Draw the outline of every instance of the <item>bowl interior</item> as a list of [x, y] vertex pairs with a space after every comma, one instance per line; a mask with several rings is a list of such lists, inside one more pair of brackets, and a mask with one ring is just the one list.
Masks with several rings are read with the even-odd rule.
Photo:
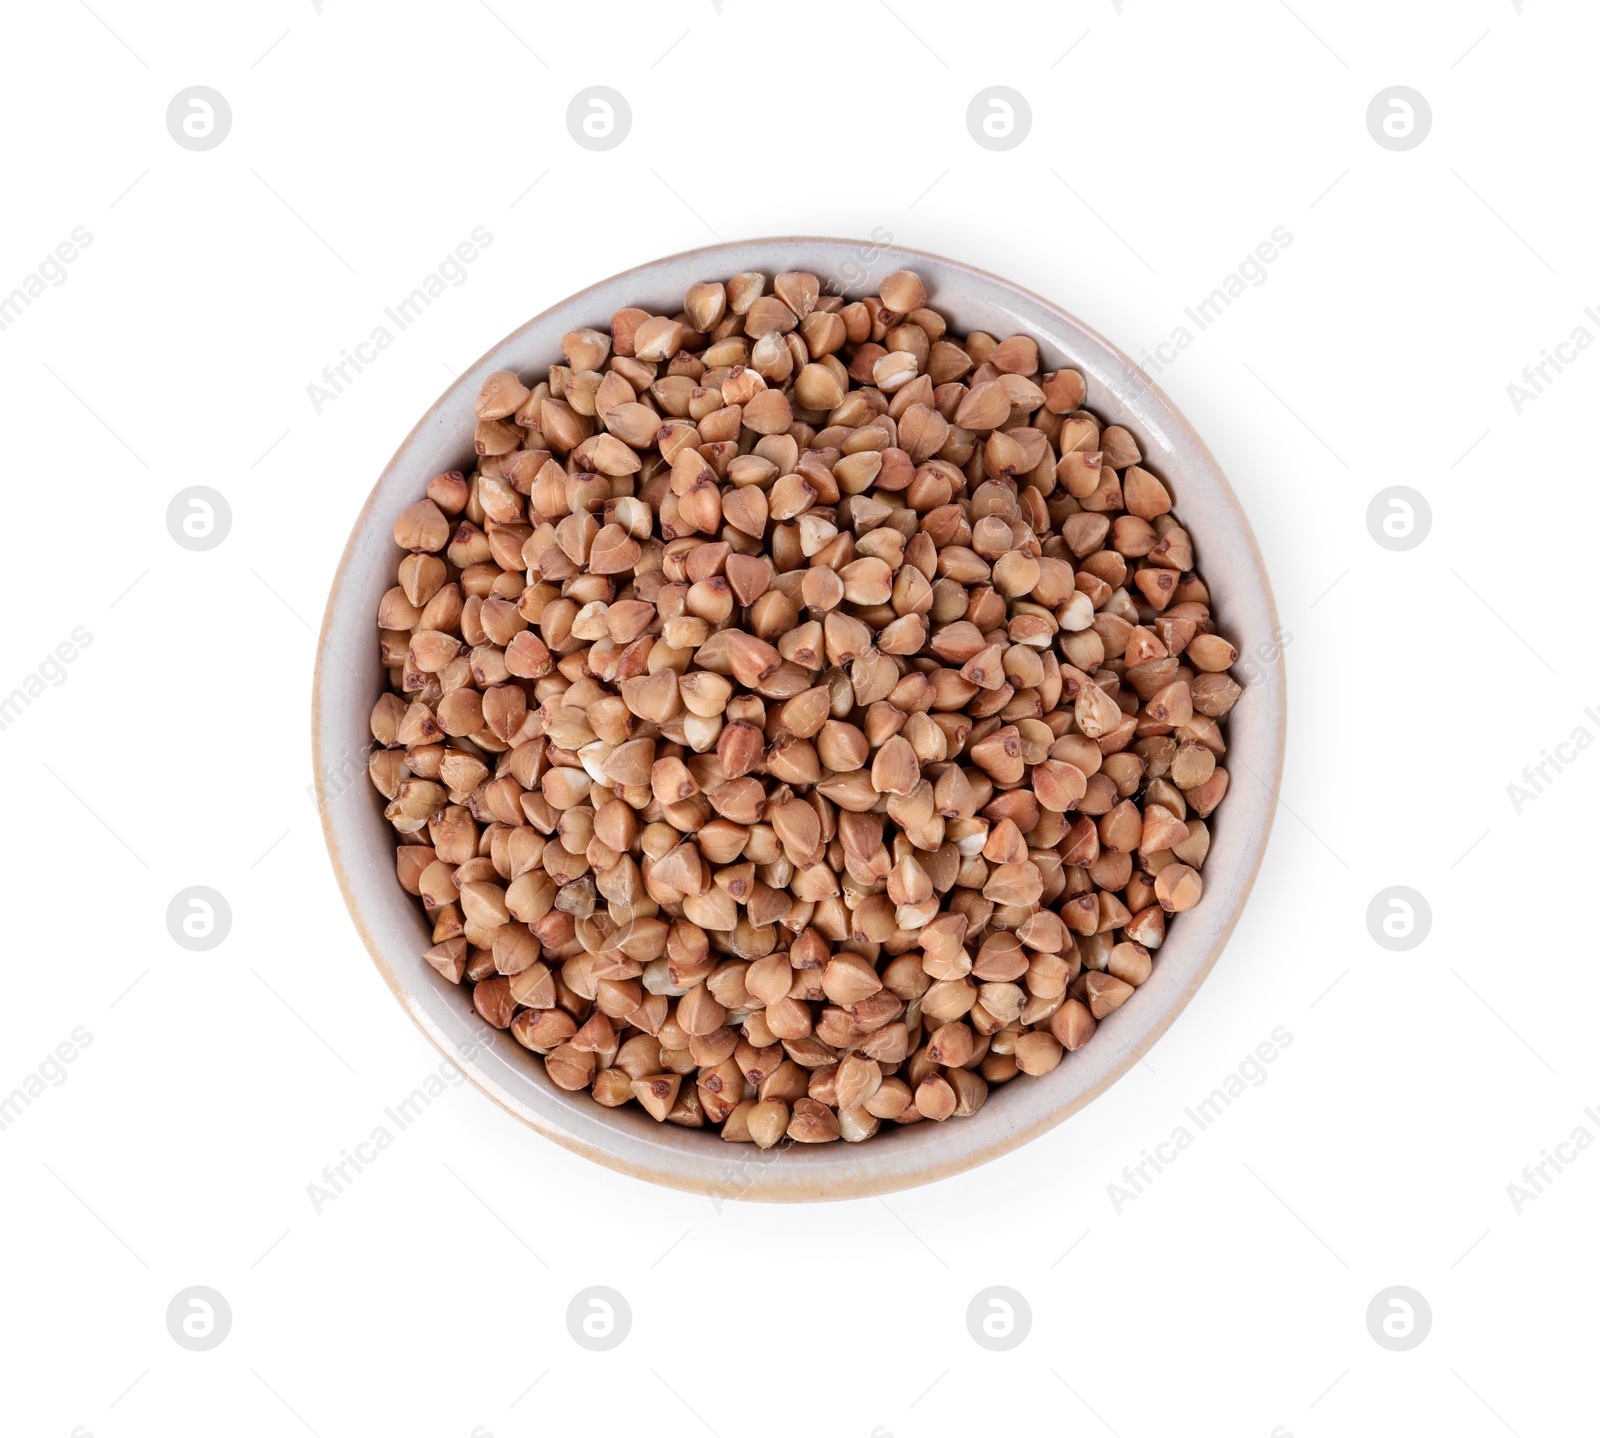
[[456, 381], [419, 422], [380, 477], [355, 525], [330, 593], [317, 664], [312, 733], [320, 809], [332, 863], [356, 925], [383, 977], [416, 1022], [480, 1089], [543, 1134], [615, 1169], [671, 1186], [731, 1198], [806, 1200], [889, 1192], [982, 1163], [1056, 1124], [1095, 1097], [1143, 1055], [1181, 1010], [1217, 958], [1246, 898], [1266, 845], [1283, 758], [1285, 705], [1283, 664], [1247, 665], [1250, 680], [1226, 723], [1231, 790], [1214, 815], [1202, 903], [1172, 922], [1149, 981], [1099, 1027], [1105, 1031], [1043, 1078], [1019, 1078], [993, 1091], [983, 1109], [971, 1118], [884, 1129], [865, 1144], [796, 1145], [767, 1151], [722, 1142], [715, 1132], [658, 1125], [634, 1105], [612, 1110], [552, 1086], [535, 1057], [478, 1018], [466, 988], [448, 984], [420, 957], [432, 938], [419, 906], [394, 880], [394, 835], [366, 775], [368, 715], [385, 682], [372, 635], [375, 609], [394, 572], [393, 522], [441, 469], [471, 469], [475, 399], [482, 380], [494, 370], [543, 371], [559, 353], [560, 337], [577, 326], [607, 327], [612, 312], [629, 305], [674, 314], [689, 284], [754, 268], [767, 275], [809, 269], [833, 292], [853, 297], [874, 293], [883, 276], [903, 267], [922, 275], [934, 306], [958, 333], [1028, 334], [1038, 343], [1045, 368], [1076, 367], [1088, 381], [1087, 409], [1135, 434], [1149, 468], [1167, 482], [1208, 586], [1219, 626], [1245, 656], [1268, 654], [1278, 625], [1267, 576], [1245, 516], [1211, 454], [1158, 388], [1117, 349], [1049, 302], [996, 277], [947, 259], [875, 243], [803, 238], [757, 240], [670, 256], [614, 277], [557, 304], [503, 340]]

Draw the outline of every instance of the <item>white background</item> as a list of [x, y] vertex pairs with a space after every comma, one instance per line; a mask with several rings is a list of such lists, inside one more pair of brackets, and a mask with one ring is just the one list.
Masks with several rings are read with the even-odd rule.
[[[1589, 1428], [1599, 1152], [1587, 1151], [1518, 1214], [1506, 1188], [1600, 1104], [1591, 905], [1597, 755], [1590, 750], [1517, 814], [1505, 788], [1600, 705], [1593, 665], [1594, 401], [1600, 354], [1587, 352], [1519, 415], [1505, 388], [1600, 305], [1592, 176], [1594, 11], [1557, 0], [1395, 5], [1374, 0], [1075, 0], [1057, 5], [691, 4], [156, 4], [101, 0], [17, 9], [6, 22], [4, 293], [80, 225], [94, 241], [0, 337], [7, 545], [0, 693], [18, 685], [78, 625], [94, 640], [0, 738], [8, 837], [3, 1093], [81, 1025], [93, 1042], [0, 1137], [4, 1203], [3, 1429], [20, 1435], [511, 1435], [633, 1422], [660, 1434], [966, 1435], [979, 1426], [1092, 1435], [1558, 1434]], [[313, 631], [351, 521], [392, 449], [455, 373], [534, 312], [621, 267], [714, 241], [797, 232], [864, 237], [881, 225], [899, 242], [975, 262], [1054, 299], [1138, 357], [1279, 225], [1293, 245], [1159, 380], [1213, 448], [1254, 522], [1290, 642], [1291, 746], [1274, 837], [1254, 895], [1222, 962], [1150, 1058], [1065, 1126], [981, 1170], [883, 1200], [787, 1209], [713, 1203], [621, 1178], [541, 1140], [469, 1088], [453, 1089], [319, 1215], [306, 1189], [440, 1061], [386, 992], [345, 917], [307, 791]], [[305, 388], [480, 224], [494, 241], [448, 294], [320, 415]], [[1120, 1214], [1106, 1188], [1280, 1024], [1295, 1036], [1270, 1073]], [[167, 937], [167, 902], [195, 883], [227, 895], [234, 927], [222, 947], [190, 954]], [[608, 154], [579, 149], [564, 125], [569, 98], [596, 83], [629, 98], [633, 132]], [[1034, 128], [1019, 148], [991, 154], [967, 136], [966, 103], [994, 83], [1028, 97]], [[568, 1299], [595, 1283], [626, 1295], [634, 1327], [612, 1352], [585, 1352], [566, 1333]], [[1019, 1348], [992, 1354], [967, 1335], [966, 1304], [994, 1283], [1026, 1295], [1034, 1326]], [[1423, 892], [1434, 916], [1424, 944], [1392, 954], [1368, 936], [1367, 903], [1393, 883]], [[1367, 503], [1391, 483], [1421, 490], [1433, 509], [1427, 541], [1395, 554], [1369, 537]], [[220, 1347], [190, 1353], [167, 1334], [167, 1303], [195, 1283], [225, 1294], [234, 1322]], [[221, 146], [193, 154], [168, 136], [167, 103], [195, 83], [223, 92], [234, 118]], [[1395, 1283], [1426, 1295], [1433, 1329], [1411, 1352], [1386, 1352], [1367, 1333], [1367, 1303]], [[167, 502], [193, 483], [227, 495], [233, 531], [207, 554], [168, 538]], [[1404, 154], [1373, 142], [1366, 105], [1395, 83], [1428, 97], [1432, 133]]]

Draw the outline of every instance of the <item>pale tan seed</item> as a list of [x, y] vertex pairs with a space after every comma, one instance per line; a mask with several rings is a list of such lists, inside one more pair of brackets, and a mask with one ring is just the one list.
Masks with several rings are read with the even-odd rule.
[[1238, 659], [1238, 652], [1231, 643], [1216, 634], [1202, 634], [1193, 639], [1184, 651], [1185, 657], [1199, 669], [1206, 672], [1222, 672], [1229, 668]]
[[957, 1102], [955, 1091], [943, 1075], [935, 1072], [925, 1076], [916, 1088], [914, 1100], [917, 1111], [925, 1118], [940, 1122], [948, 1119], [955, 1113]]
[[795, 1101], [791, 1118], [787, 1130], [788, 1137], [798, 1143], [820, 1143], [833, 1141], [839, 1138], [841, 1134], [838, 1115], [831, 1109], [814, 1099], [800, 1098]]
[[889, 310], [902, 314], [908, 314], [921, 308], [926, 303], [927, 293], [921, 278], [911, 271], [899, 270], [887, 275], [880, 285], [879, 293], [883, 303]]
[[1186, 864], [1176, 863], [1166, 866], [1155, 878], [1155, 896], [1164, 911], [1171, 913], [1183, 912], [1194, 907], [1202, 899], [1203, 883], [1198, 872]]
[[1038, 1076], [1048, 1073], [1060, 1064], [1064, 1055], [1064, 1045], [1052, 1033], [1044, 1031], [1033, 1031], [1022, 1035], [1017, 1039], [1014, 1052], [1017, 1067], [1026, 1074]]
[[988, 431], [1005, 422], [1011, 414], [1011, 402], [1003, 386], [997, 381], [988, 381], [974, 387], [962, 400], [956, 411], [954, 423], [964, 429], [978, 431]]
[[546, 1070], [553, 1083], [562, 1089], [574, 1091], [587, 1087], [593, 1076], [596, 1066], [596, 1059], [593, 1053], [578, 1050], [564, 1043], [548, 1052], [545, 1061]]
[[1074, 1051], [1084, 1045], [1093, 1034], [1096, 1026], [1095, 1018], [1085, 1004], [1074, 998], [1068, 998], [1051, 1017], [1049, 1027], [1052, 1034], [1067, 1051]]
[[873, 787], [877, 793], [903, 795], [911, 793], [916, 786], [920, 776], [920, 766], [915, 752], [908, 741], [896, 734], [880, 747], [873, 761], [871, 774]]
[[781, 1140], [789, 1126], [789, 1112], [786, 1104], [776, 1099], [764, 1099], [756, 1103], [746, 1116], [746, 1123], [752, 1139], [761, 1149], [769, 1149]]
[[631, 1080], [631, 1087], [633, 1095], [656, 1122], [664, 1122], [677, 1100], [683, 1081], [681, 1075], [674, 1073], [661, 1073]]

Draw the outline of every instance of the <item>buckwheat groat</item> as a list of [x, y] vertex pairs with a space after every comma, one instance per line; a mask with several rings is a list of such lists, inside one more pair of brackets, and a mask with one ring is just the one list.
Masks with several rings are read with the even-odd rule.
[[1033, 338], [950, 334], [917, 275], [898, 271], [859, 301], [825, 293], [815, 274], [745, 275], [691, 285], [676, 315], [623, 308], [604, 329], [573, 330], [544, 375], [491, 374], [478, 397], [474, 473], [440, 473], [394, 526], [398, 572], [376, 615], [389, 689], [373, 707], [370, 774], [398, 836], [397, 876], [434, 922], [428, 961], [448, 982], [469, 985], [477, 1014], [539, 1056], [554, 1085], [756, 1146], [866, 1140], [882, 1126], [971, 1115], [995, 1085], [1051, 1072], [1152, 974], [1170, 916], [1201, 903], [1209, 817], [1228, 789], [1222, 721], [1241, 693], [1171, 495], [1126, 429], [1100, 422], [1079, 372], [1044, 369]]

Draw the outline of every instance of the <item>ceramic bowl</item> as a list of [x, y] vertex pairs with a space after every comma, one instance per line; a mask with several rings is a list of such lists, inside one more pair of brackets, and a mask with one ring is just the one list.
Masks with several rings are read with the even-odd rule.
[[471, 468], [475, 399], [483, 378], [499, 369], [539, 373], [558, 357], [560, 336], [576, 327], [607, 328], [612, 312], [631, 305], [674, 314], [691, 283], [753, 268], [768, 275], [806, 269], [846, 296], [874, 294], [882, 278], [900, 268], [916, 270], [955, 331], [1032, 335], [1048, 369], [1073, 366], [1087, 377], [1089, 409], [1135, 434], [1150, 467], [1170, 488], [1212, 595], [1218, 626], [1246, 656], [1271, 653], [1277, 620], [1267, 574], [1245, 515], [1206, 445], [1158, 388], [1119, 350], [1048, 300], [966, 264], [894, 246], [821, 238], [776, 238], [698, 250], [654, 260], [564, 299], [505, 338], [455, 381], [421, 419], [380, 476], [358, 517], [332, 583], [321, 635], [313, 701], [313, 743], [321, 814], [332, 865], [357, 930], [392, 993], [429, 1038], [488, 1096], [540, 1134], [615, 1170], [676, 1188], [730, 1198], [795, 1202], [879, 1194], [941, 1178], [993, 1159], [1056, 1125], [1104, 1092], [1149, 1049], [1183, 1008], [1217, 960], [1245, 903], [1268, 841], [1285, 745], [1284, 665], [1260, 664], [1227, 721], [1231, 790], [1213, 818], [1203, 901], [1173, 921], [1150, 978], [1086, 1045], [1042, 1078], [1021, 1077], [995, 1091], [973, 1117], [883, 1129], [869, 1141], [760, 1150], [722, 1142], [714, 1131], [655, 1124], [636, 1104], [613, 1110], [552, 1086], [539, 1063], [508, 1034], [485, 1029], [465, 988], [447, 984], [420, 956], [431, 940], [420, 906], [395, 882], [393, 834], [365, 774], [369, 713], [384, 684], [373, 632], [375, 607], [394, 575], [393, 522], [440, 470]]

